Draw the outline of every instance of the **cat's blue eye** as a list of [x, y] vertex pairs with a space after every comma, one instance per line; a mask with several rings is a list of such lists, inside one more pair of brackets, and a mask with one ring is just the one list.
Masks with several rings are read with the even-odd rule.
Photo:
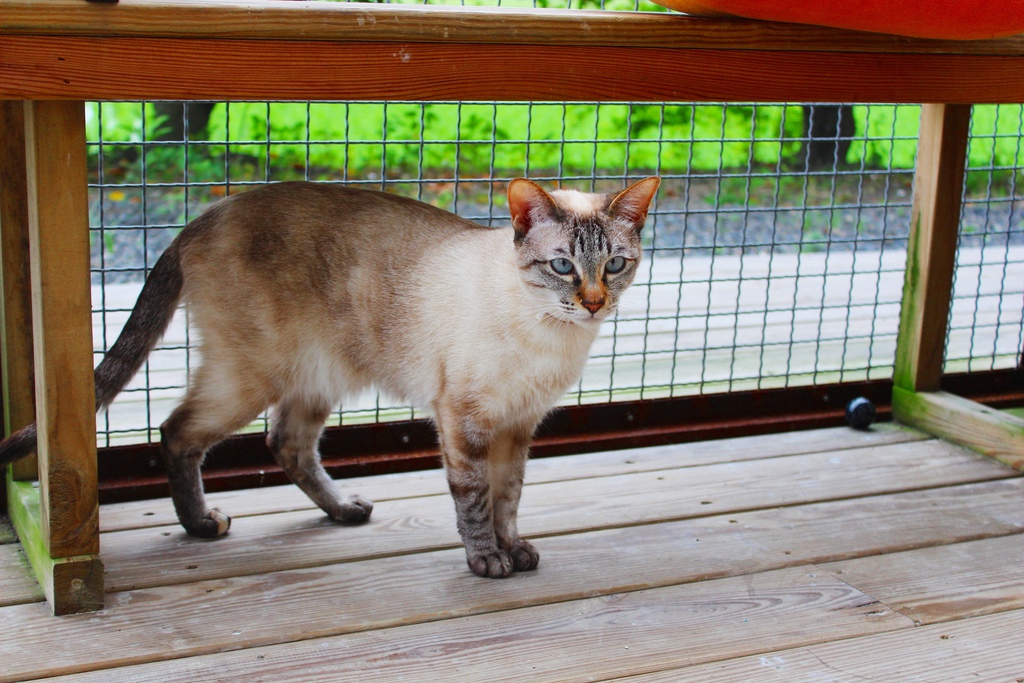
[[626, 259], [621, 256], [615, 256], [608, 261], [605, 265], [605, 273], [614, 274], [621, 272], [626, 266]]
[[573, 272], [574, 266], [570, 260], [563, 258], [557, 258], [550, 261], [549, 264], [552, 270], [559, 275], [567, 275]]

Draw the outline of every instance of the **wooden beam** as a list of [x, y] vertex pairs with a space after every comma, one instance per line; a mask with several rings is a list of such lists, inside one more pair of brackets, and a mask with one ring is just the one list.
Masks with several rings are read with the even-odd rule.
[[971, 110], [969, 105], [926, 104], [922, 106], [917, 165], [908, 252], [894, 375], [894, 385], [908, 391], [938, 391], [942, 368], [952, 287]]
[[925, 104], [922, 108], [914, 199], [895, 365], [892, 412], [895, 419], [985, 454], [1017, 469], [1024, 469], [1024, 420], [939, 390], [943, 367], [948, 319], [951, 301], [971, 112], [970, 105]]
[[1020, 471], [1024, 471], [1024, 419], [1007, 412], [994, 409], [942, 391], [926, 392], [915, 392], [895, 387], [892, 407], [894, 416], [900, 421], [993, 458]]
[[103, 579], [104, 569], [101, 559], [95, 554], [58, 558], [53, 558], [47, 548], [47, 536], [40, 522], [44, 517], [41, 512], [39, 487], [36, 482], [18, 482], [8, 479], [7, 487], [10, 504], [11, 519], [18, 533], [19, 540], [54, 615], [65, 615], [99, 610], [103, 608]]
[[79, 0], [0, 0], [0, 33], [26, 35], [52, 35], [94, 37], [183, 37], [358, 42], [431, 42], [447, 44], [574, 45], [691, 48], [742, 50], [915, 53], [924, 54], [1024, 55], [1024, 37], [966, 41], [928, 40], [794, 24], [649, 12], [629, 12], [489, 7], [463, 7], [383, 4], [304, 2], [277, 0], [124, 0], [114, 4], [85, 4]]
[[[91, 306], [84, 104], [80, 102], [39, 102], [25, 102], [26, 162], [28, 173], [29, 225], [36, 392], [36, 410], [40, 472], [39, 530], [48, 558], [64, 560], [63, 564], [94, 565], [98, 558], [98, 508], [91, 325]], [[70, 599], [52, 576], [40, 575], [55, 610]], [[89, 585], [81, 591], [102, 593], [103, 572], [86, 571]]]
[[505, 100], [564, 101], [779, 101], [938, 102], [1024, 102], [1021, 57], [710, 49], [681, 49], [634, 46], [612, 46], [286, 41], [0, 35], [0, 99], [214, 99], [221, 100], [312, 99]]
[[[28, 201], [27, 196], [23, 105], [16, 101], [2, 101], [0, 105], [0, 259], [0, 276], [3, 294], [0, 300], [0, 355], [2, 359], [2, 383], [5, 436], [35, 421], [35, 403], [28, 235]], [[31, 456], [10, 466], [15, 480], [31, 480], [37, 477], [36, 458]]]

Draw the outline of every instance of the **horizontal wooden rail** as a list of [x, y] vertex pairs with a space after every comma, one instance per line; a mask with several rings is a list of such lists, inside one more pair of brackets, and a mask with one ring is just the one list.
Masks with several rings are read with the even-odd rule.
[[291, 0], [122, 0], [115, 4], [86, 3], [81, 0], [0, 0], [0, 34], [100, 37], [168, 37], [270, 39], [313, 41], [370, 42], [419, 42], [457, 44], [567, 45], [843, 52], [917, 53], [1024, 56], [1024, 36], [978, 41], [927, 40], [803, 25], [661, 13], [483, 7], [461, 7], [319, 2], [295, 2]]
[[124, 99], [229, 100], [297, 99], [377, 100], [710, 101], [755, 101], [936, 102], [955, 103], [1024, 101], [1024, 57], [989, 57], [950, 55], [875, 55], [860, 53], [828, 53], [685, 50], [655, 48], [483, 45], [371, 44], [154, 38], [104, 38], [0, 36], [0, 98], [102, 100]]
[[804, 101], [976, 103], [1024, 101], [1024, 37], [984, 41], [931, 41], [803, 26], [653, 13], [487, 8], [380, 6], [357, 3], [127, 0], [112, 5], [67, 0], [0, 0], [0, 99], [217, 99], [222, 100], [315, 99], [698, 101]]
[[896, 386], [893, 393], [892, 410], [895, 417], [900, 421], [947, 440], [972, 449], [1018, 470], [1024, 471], [1024, 419], [1009, 413], [1000, 411], [954, 394], [941, 391], [929, 391], [915, 392]]

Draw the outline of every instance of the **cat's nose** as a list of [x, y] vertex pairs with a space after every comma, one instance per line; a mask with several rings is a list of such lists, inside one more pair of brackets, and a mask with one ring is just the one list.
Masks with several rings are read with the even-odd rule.
[[603, 298], [595, 300], [582, 299], [581, 302], [582, 306], [592, 313], [590, 314], [595, 314], [605, 305], [605, 301]]

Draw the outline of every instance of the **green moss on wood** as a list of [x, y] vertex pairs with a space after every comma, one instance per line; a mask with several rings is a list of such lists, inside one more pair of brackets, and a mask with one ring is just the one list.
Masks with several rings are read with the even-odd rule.
[[916, 328], [915, 322], [919, 317], [918, 311], [923, 297], [921, 290], [920, 242], [921, 216], [917, 212], [911, 231], [908, 247], [904, 286], [902, 297], [893, 380], [896, 386], [912, 391], [916, 389], [915, 372], [916, 359], [918, 355]]
[[93, 611], [103, 608], [103, 566], [98, 556], [91, 555], [54, 559], [50, 555], [42, 524], [38, 483], [15, 481], [7, 474], [7, 488], [10, 518], [34, 573], [54, 614], [60, 615]]

